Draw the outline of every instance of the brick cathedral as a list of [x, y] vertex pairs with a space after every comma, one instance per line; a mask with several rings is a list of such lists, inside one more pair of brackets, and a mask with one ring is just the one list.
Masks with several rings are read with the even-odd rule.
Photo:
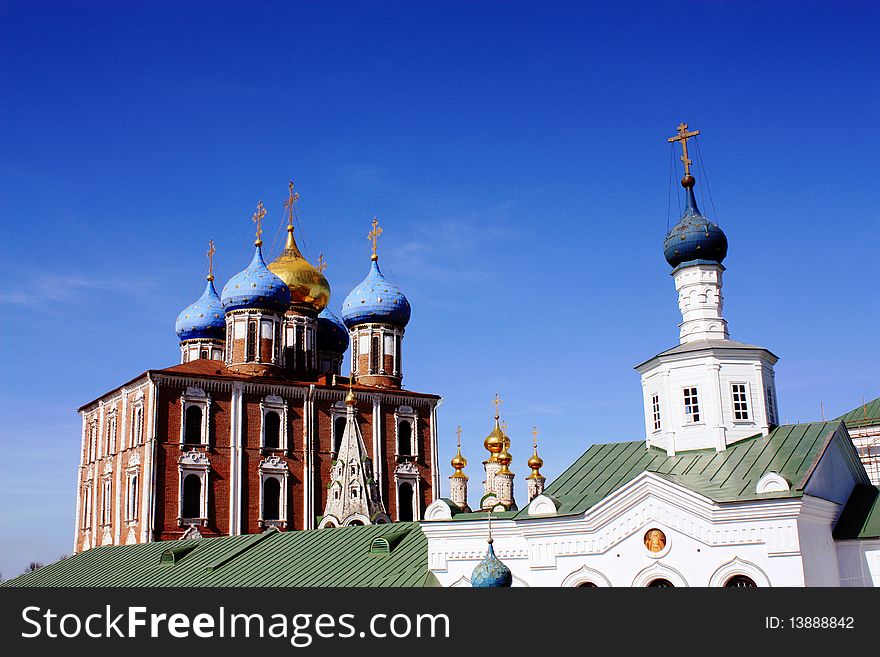
[[[203, 295], [180, 313], [176, 323], [181, 363], [169, 368], [149, 370], [81, 407], [82, 445], [78, 484], [75, 551], [111, 544], [126, 544], [190, 537], [255, 533], [274, 526], [283, 531], [420, 519], [426, 507], [438, 497], [436, 396], [402, 389], [404, 334], [412, 308], [401, 290], [381, 273], [376, 246], [381, 231], [375, 218], [369, 236], [374, 247], [367, 276], [344, 300], [340, 319], [326, 308], [331, 294], [322, 261], [316, 268], [303, 257], [294, 238], [294, 207], [298, 197], [291, 184], [286, 210], [287, 240], [283, 252], [267, 266], [262, 256], [261, 225], [266, 212], [260, 203], [254, 216], [258, 232], [251, 264], [230, 279], [218, 296], [212, 271], [213, 242], [208, 252], [209, 272]], [[350, 346], [350, 376], [341, 377], [341, 367]]]

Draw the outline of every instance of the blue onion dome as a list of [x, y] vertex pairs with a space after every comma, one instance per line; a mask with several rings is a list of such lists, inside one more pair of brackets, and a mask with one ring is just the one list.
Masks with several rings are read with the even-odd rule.
[[500, 560], [496, 556], [494, 552], [492, 539], [488, 540], [488, 549], [485, 557], [474, 569], [471, 576], [471, 585], [476, 588], [497, 587], [511, 587], [512, 583], [512, 574], [509, 568]]
[[290, 302], [290, 293], [288, 288], [282, 280], [268, 269], [263, 259], [260, 243], [256, 245], [253, 259], [246, 269], [229, 279], [222, 291], [222, 303], [225, 310], [229, 311], [246, 308], [262, 308], [284, 312], [288, 309]]
[[213, 276], [209, 276], [206, 287], [200, 298], [186, 308], [178, 315], [175, 326], [176, 332], [181, 341], [203, 338], [225, 339], [225, 318], [224, 309], [213, 283]]
[[370, 270], [366, 278], [349, 293], [342, 305], [342, 319], [348, 328], [365, 323], [385, 323], [405, 327], [410, 318], [411, 310], [409, 302], [397, 285], [387, 280], [380, 271], [377, 257], [373, 255]]
[[687, 203], [683, 216], [667, 235], [664, 242], [664, 256], [672, 268], [691, 261], [714, 262], [720, 264], [727, 255], [728, 244], [726, 236], [719, 226], [705, 218], [698, 209], [693, 191], [694, 177], [687, 175], [681, 182], [686, 189]]
[[317, 349], [321, 351], [341, 354], [345, 353], [349, 345], [349, 336], [348, 331], [339, 318], [326, 308], [318, 315], [317, 322]]

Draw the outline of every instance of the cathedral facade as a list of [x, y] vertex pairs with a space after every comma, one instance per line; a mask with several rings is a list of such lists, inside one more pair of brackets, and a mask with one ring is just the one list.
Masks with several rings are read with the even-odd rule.
[[[81, 407], [82, 427], [74, 548], [75, 552], [101, 545], [139, 543], [188, 537], [248, 534], [275, 528], [284, 531], [420, 519], [438, 491], [436, 395], [402, 389], [404, 336], [411, 310], [407, 297], [380, 271], [376, 246], [381, 229], [373, 219], [373, 253], [366, 278], [344, 300], [340, 319], [327, 309], [331, 291], [321, 265], [315, 267], [302, 256], [294, 238], [294, 204], [298, 197], [291, 185], [287, 204], [287, 243], [280, 256], [267, 265], [262, 256], [261, 225], [265, 212], [261, 203], [254, 218], [258, 226], [252, 261], [217, 293], [211, 266], [203, 295], [180, 313], [176, 323], [181, 363], [170, 367], [147, 371]], [[340, 376], [350, 344], [350, 376]], [[368, 509], [364, 512], [338, 513], [339, 509]], [[339, 477], [342, 470], [357, 476]], [[354, 503], [340, 505], [340, 497]]]

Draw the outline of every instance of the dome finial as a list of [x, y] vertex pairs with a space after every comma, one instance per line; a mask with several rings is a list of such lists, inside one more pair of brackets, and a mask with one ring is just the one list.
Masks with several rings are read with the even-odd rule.
[[213, 268], [213, 257], [216, 251], [214, 244], [213, 239], [209, 239], [209, 248], [206, 254], [207, 255], [209, 268], [207, 279], [209, 281], [214, 281]]
[[544, 463], [538, 454], [537, 449], [538, 445], [538, 441], [537, 439], [539, 432], [535, 425], [532, 432], [533, 438], [533, 456], [527, 461], [528, 466], [532, 471], [531, 475], [528, 476], [527, 479], [536, 479], [542, 477], [540, 470]]
[[345, 398], [345, 402], [346, 406], [351, 407], [356, 406], [357, 400], [352, 388], [354, 376], [353, 373], [349, 375], [348, 389], [348, 393]]
[[288, 222], [287, 231], [288, 235], [287, 237], [286, 248], [290, 249], [295, 246], [293, 238], [294, 227], [293, 224], [295, 208], [295, 204], [299, 199], [299, 193], [294, 191], [294, 185], [293, 181], [289, 181], [289, 196], [284, 205], [287, 215]]
[[506, 442], [506, 437], [499, 423], [499, 409], [502, 401], [497, 393], [493, 402], [495, 406], [494, 427], [484, 441], [484, 446], [490, 453], [489, 461], [494, 462], [498, 462], [500, 453], [505, 449]]
[[672, 137], [668, 138], [668, 143], [681, 142], [683, 155], [680, 158], [684, 165], [685, 174], [681, 182], [682, 186], [687, 189], [692, 189], [694, 185], [695, 181], [694, 177], [690, 174], [690, 166], [692, 162], [688, 157], [687, 144], [687, 140], [700, 134], [699, 130], [688, 132], [688, 124], [682, 122], [678, 126], [677, 131], [677, 135]]
[[377, 244], [379, 236], [381, 235], [383, 231], [381, 227], [379, 227], [379, 221], [375, 215], [372, 220], [372, 228], [367, 238], [372, 242], [372, 253], [371, 260], [376, 261], [378, 260], [377, 249]]
[[252, 217], [252, 221], [257, 225], [255, 247], [262, 247], [261, 233], [262, 235], [262, 221], [266, 214], [266, 210], [263, 206], [261, 199], [257, 206], [257, 210]]
[[455, 471], [452, 477], [457, 478], [466, 478], [466, 475], [462, 471], [467, 465], [467, 460], [461, 453], [461, 436], [462, 430], [460, 425], [458, 425], [456, 430], [457, 440], [457, 453], [450, 462]]
[[323, 253], [319, 253], [318, 264], [316, 268], [323, 275], [328, 266], [328, 264], [323, 255]]

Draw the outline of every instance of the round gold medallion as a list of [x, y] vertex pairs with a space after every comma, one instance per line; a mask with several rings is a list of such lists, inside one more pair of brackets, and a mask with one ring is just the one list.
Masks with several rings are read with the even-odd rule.
[[666, 537], [663, 531], [656, 528], [648, 530], [644, 536], [644, 542], [646, 549], [653, 553], [657, 553], [663, 550], [666, 545]]

